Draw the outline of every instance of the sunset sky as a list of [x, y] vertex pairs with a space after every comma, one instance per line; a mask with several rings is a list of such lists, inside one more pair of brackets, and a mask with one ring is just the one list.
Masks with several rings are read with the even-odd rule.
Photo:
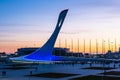
[[[96, 41], [97, 39], [99, 50], [100, 53], [101, 51], [102, 40], [104, 40], [104, 44], [107, 52], [108, 46], [108, 38], [110, 41], [110, 46], [113, 51], [115, 51], [115, 40], [116, 38], [117, 47], [118, 49], [120, 42], [120, 0], [0, 0], [0, 52], [14, 53], [18, 49], [16, 48], [27, 47], [39, 47], [43, 45], [51, 35], [56, 25], [58, 16], [60, 12], [61, 11], [65, 9], [69, 9], [68, 13], [64, 22], [62, 28], [55, 45], [57, 47], [65, 47], [70, 48], [71, 51], [73, 51], [77, 52], [78, 50], [77, 44], [79, 39], [79, 51], [84, 52], [83, 48], [84, 40], [86, 41], [86, 52], [89, 52], [89, 42], [91, 38], [92, 50], [92, 52], [96, 52]], [[73, 49], [71, 49], [71, 39], [73, 39]], [[65, 39], [67, 42], [67, 47], [65, 44]], [[59, 45], [59, 41], [61, 42]]]

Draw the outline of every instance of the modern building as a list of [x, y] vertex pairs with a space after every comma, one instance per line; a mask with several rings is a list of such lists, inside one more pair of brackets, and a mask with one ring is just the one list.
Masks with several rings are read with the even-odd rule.
[[[27, 55], [32, 53], [38, 49], [40, 48], [36, 47], [29, 47], [27, 48], [19, 48], [16, 53], [17, 53], [18, 57], [19, 56]], [[66, 56], [67, 53], [68, 55], [69, 51], [70, 53], [69, 48], [59, 48], [57, 47], [53, 49], [52, 55], [61, 56]]]
[[4, 52], [0, 52], [0, 62], [3, 62], [7, 60], [8, 59], [8, 55]]
[[[69, 56], [79, 57], [83, 57], [84, 56], [83, 53], [77, 52], [78, 53], [70, 52], [69, 48], [62, 48], [57, 47], [53, 48], [53, 50], [52, 55], [57, 56], [64, 56], [71, 57]], [[22, 56], [27, 55], [32, 53], [38, 49], [40, 48], [36, 47], [29, 47], [27, 48], [19, 48], [16, 53], [17, 55], [15, 56]]]
[[106, 58], [113, 59], [119, 59], [120, 57], [120, 48], [119, 48], [118, 52], [112, 52], [111, 50], [107, 50], [109, 51], [105, 54]]

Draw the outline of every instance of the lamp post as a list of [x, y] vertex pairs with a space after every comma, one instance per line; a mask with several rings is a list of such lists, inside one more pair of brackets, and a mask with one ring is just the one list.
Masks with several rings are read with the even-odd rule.
[[111, 50], [113, 53], [113, 42], [111, 42]]
[[[73, 39], [71, 39], [71, 47], [72, 51], [73, 52]], [[73, 53], [72, 53], [72, 54], [73, 57]]]
[[84, 52], [83, 50], [84, 54], [84, 58], [85, 56], [85, 38], [84, 41]]
[[[61, 39], [59, 39], [59, 48], [61, 48]], [[59, 50], [59, 55], [62, 56], [62, 53], [60, 49]]]
[[108, 48], [110, 51], [110, 40], [108, 38]]
[[78, 58], [79, 56], [79, 37], [78, 39]]
[[[67, 48], [67, 41], [65, 37], [65, 48]], [[65, 56], [68, 56], [66, 54], [65, 52]]]
[[78, 39], [78, 53], [79, 51], [79, 37]]
[[96, 38], [96, 57], [98, 54], [98, 43]]
[[65, 38], [65, 48], [67, 48], [67, 40]]
[[104, 54], [104, 40], [102, 38], [102, 54]]
[[91, 38], [90, 41], [90, 45], [89, 43], [90, 53], [90, 58], [91, 56]]
[[116, 37], [115, 39], [115, 53], [116, 51]]

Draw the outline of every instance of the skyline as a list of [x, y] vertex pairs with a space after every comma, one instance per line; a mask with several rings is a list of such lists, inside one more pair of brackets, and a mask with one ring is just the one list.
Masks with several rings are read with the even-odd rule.
[[[85, 47], [89, 48], [89, 41], [91, 38], [92, 42], [92, 48], [95, 49], [96, 39], [98, 40], [98, 44], [101, 44], [101, 40], [104, 39], [106, 42], [106, 48], [108, 48], [107, 43], [108, 45], [108, 39], [110, 39], [112, 43], [116, 37], [117, 43], [117, 48], [118, 48], [120, 41], [119, 43], [120, 38], [119, 29], [120, 22], [119, 24], [120, 18], [120, 1], [118, 0], [99, 0], [101, 1], [95, 0], [86, 0], [82, 1], [78, 0], [58, 0], [49, 2], [48, 0], [35, 0], [37, 1], [32, 0], [26, 1], [28, 0], [1, 0], [0, 3], [0, 11], [1, 9], [0, 18], [0, 38], [0, 52], [5, 52], [10, 53], [14, 52], [18, 49], [16, 48], [25, 47], [38, 47], [43, 45], [51, 35], [55, 27], [57, 20], [59, 11], [66, 9], [70, 9], [69, 10], [68, 16], [67, 16], [57, 40], [55, 46], [59, 46], [59, 38], [63, 44], [61, 42], [61, 47], [65, 47], [64, 39], [65, 40], [66, 38], [68, 46], [72, 45], [71, 44], [71, 40], [74, 36], [74, 46], [76, 50], [77, 48], [77, 41], [79, 38], [80, 42], [80, 47], [82, 47], [83, 47], [83, 41], [84, 38], [87, 42]], [[83, 48], [81, 48], [80, 52], [81, 51], [83, 51]], [[88, 48], [87, 53], [89, 50]], [[92, 51], [95, 52], [95, 50]]]

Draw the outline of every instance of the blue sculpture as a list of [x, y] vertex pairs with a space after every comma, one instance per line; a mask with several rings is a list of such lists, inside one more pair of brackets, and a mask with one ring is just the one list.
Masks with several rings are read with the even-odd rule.
[[54, 46], [56, 40], [58, 35], [63, 23], [68, 11], [68, 9], [64, 10], [60, 13], [56, 27], [53, 33], [46, 43], [40, 48], [34, 52], [28, 55], [24, 56], [22, 56], [14, 58], [9, 58], [14, 61], [14, 60], [17, 61], [25, 61], [29, 62], [27, 61], [38, 62], [42, 62], [57, 61], [113, 61], [113, 59], [109, 59], [99, 58], [86, 58], [82, 57], [82, 58], [77, 57], [73, 57], [61, 56], [53, 56], [52, 54]]
[[49, 61], [54, 60], [53, 57], [52, 53], [53, 51], [54, 45], [58, 35], [63, 23], [65, 18], [68, 11], [68, 9], [64, 10], [59, 14], [59, 16], [58, 21], [55, 29], [53, 33], [46, 43], [40, 48], [34, 52], [28, 55], [15, 58], [12, 58], [12, 60], [25, 60], [30, 61], [28, 60], [33, 61]]

